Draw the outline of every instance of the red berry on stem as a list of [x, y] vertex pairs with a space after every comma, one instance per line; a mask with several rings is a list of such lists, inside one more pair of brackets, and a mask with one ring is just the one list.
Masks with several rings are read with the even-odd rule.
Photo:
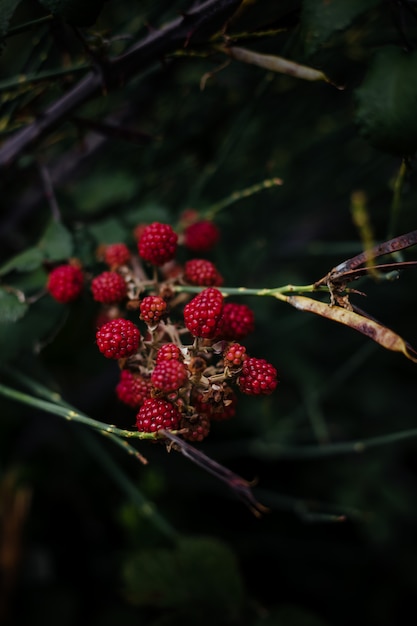
[[182, 361], [176, 360], [162, 360], [156, 364], [151, 376], [151, 381], [153, 388], [166, 392], [176, 391], [185, 385], [188, 380], [188, 370]]
[[219, 339], [230, 340], [230, 341], [242, 339], [254, 331], [255, 323], [255, 317], [253, 312], [248, 305], [231, 302], [228, 302], [224, 305], [221, 317], [218, 324], [217, 332], [217, 336]]
[[208, 252], [213, 248], [220, 238], [220, 230], [211, 220], [200, 220], [187, 226], [184, 232], [184, 246], [195, 252]]
[[62, 265], [55, 267], [49, 274], [47, 281], [47, 289], [50, 295], [57, 301], [61, 303], [67, 303], [76, 300], [80, 295], [83, 289], [84, 283], [84, 278], [82, 270], [78, 267], [70, 264], [62, 264]]
[[165, 400], [153, 398], [147, 398], [141, 407], [136, 417], [136, 422], [138, 431], [151, 433], [162, 429], [177, 430], [181, 419], [181, 415], [177, 408], [172, 403]]
[[190, 284], [201, 286], [219, 286], [224, 283], [222, 277], [213, 263], [205, 259], [191, 259], [186, 262], [184, 266], [184, 280]]
[[237, 381], [240, 391], [248, 395], [261, 395], [259, 394], [269, 395], [274, 391], [278, 384], [277, 371], [275, 367], [264, 359], [249, 357], [243, 362], [242, 371]]
[[138, 242], [138, 252], [142, 259], [156, 266], [161, 266], [174, 258], [177, 250], [178, 235], [174, 231], [170, 225], [158, 222], [153, 222], [144, 228]]
[[96, 342], [100, 351], [106, 358], [115, 359], [119, 359], [131, 356], [136, 352], [139, 346], [140, 336], [140, 332], [137, 326], [132, 322], [124, 318], [117, 318], [106, 323], [100, 327], [96, 333]]
[[123, 369], [120, 373], [120, 378], [116, 388], [116, 394], [120, 401], [134, 408], [138, 408], [142, 405], [146, 398], [150, 397], [151, 388], [150, 381], [139, 374], [134, 373], [127, 369]]
[[182, 354], [180, 349], [176, 344], [168, 342], [162, 345], [158, 350], [156, 356], [156, 363], [163, 361], [175, 360], [179, 361], [182, 357]]
[[122, 276], [114, 271], [105, 271], [93, 278], [91, 285], [91, 292], [95, 301], [105, 304], [110, 304], [122, 301], [127, 296], [127, 286]]
[[246, 348], [238, 343], [231, 343], [224, 352], [224, 364], [230, 368], [238, 368], [242, 366], [244, 361], [249, 357], [246, 352]]
[[111, 268], [116, 268], [128, 264], [131, 258], [131, 253], [128, 247], [123, 243], [115, 243], [107, 245], [104, 251], [104, 260], [107, 265]]
[[222, 313], [224, 299], [222, 293], [214, 287], [208, 287], [202, 291], [186, 304], [184, 308], [184, 319], [186, 327], [193, 336], [204, 338], [214, 338], [216, 334], [217, 325]]
[[143, 299], [140, 303], [140, 317], [147, 325], [152, 326], [156, 326], [166, 311], [167, 307], [166, 301], [162, 297], [150, 295], [143, 298]]

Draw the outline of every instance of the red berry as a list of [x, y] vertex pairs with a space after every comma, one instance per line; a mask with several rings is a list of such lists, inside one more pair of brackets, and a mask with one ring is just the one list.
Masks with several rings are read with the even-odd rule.
[[205, 338], [212, 338], [216, 336], [217, 325], [222, 313], [224, 298], [220, 291], [214, 287], [208, 287], [202, 291], [186, 304], [184, 308], [184, 319], [186, 327], [193, 336]]
[[220, 238], [220, 231], [216, 225], [210, 220], [200, 220], [187, 226], [184, 232], [184, 245], [189, 249], [195, 252], [208, 252], [213, 248]]
[[191, 284], [201, 286], [219, 286], [223, 284], [223, 279], [213, 263], [204, 259], [191, 259], [184, 264], [184, 277], [185, 281]]
[[124, 318], [117, 318], [106, 323], [97, 330], [96, 335], [96, 342], [101, 353], [106, 357], [112, 359], [119, 359], [133, 355], [137, 350], [139, 346], [140, 336], [140, 331], [134, 323]]
[[153, 222], [144, 228], [138, 242], [138, 252], [142, 259], [156, 266], [161, 266], [175, 257], [177, 246], [178, 236], [174, 231], [170, 225], [158, 222]]
[[47, 289], [51, 296], [57, 301], [61, 303], [67, 303], [73, 301], [79, 297], [83, 289], [84, 281], [83, 271], [78, 267], [68, 264], [63, 264], [53, 269], [48, 276], [47, 285]]
[[165, 312], [167, 308], [167, 304], [163, 298], [159, 296], [154, 296], [153, 295], [144, 297], [140, 304], [140, 317], [147, 325], [152, 326], [156, 326]]
[[127, 246], [123, 243], [116, 243], [106, 246], [104, 252], [104, 260], [107, 265], [112, 269], [128, 264], [131, 258], [131, 253]]
[[127, 286], [122, 276], [114, 271], [105, 271], [93, 278], [91, 285], [91, 289], [94, 300], [101, 303], [110, 304], [122, 301], [127, 296]]
[[177, 361], [181, 359], [182, 355], [180, 348], [176, 344], [172, 343], [164, 343], [158, 350], [156, 356], [156, 364], [162, 361], [177, 360]]
[[206, 438], [210, 431], [210, 421], [207, 416], [203, 415], [199, 415], [198, 417], [189, 419], [190, 418], [184, 418], [180, 424], [180, 428], [186, 431], [180, 434], [185, 439], [192, 442], [201, 442]]
[[151, 376], [151, 382], [153, 387], [161, 391], [168, 392], [175, 391], [184, 386], [188, 380], [188, 372], [187, 368], [182, 361], [176, 360], [162, 360], [156, 364]]
[[239, 387], [242, 392], [248, 395], [270, 394], [274, 391], [278, 384], [277, 371], [275, 367], [264, 359], [249, 357], [244, 361], [241, 373], [237, 381]]
[[242, 367], [244, 360], [248, 358], [245, 347], [238, 343], [231, 343], [224, 352], [224, 363], [227, 367], [232, 368], [238, 368]]
[[136, 374], [127, 369], [123, 369], [120, 374], [120, 378], [116, 388], [116, 394], [120, 401], [134, 408], [139, 408], [143, 403], [147, 397], [150, 397], [151, 387], [149, 379], [145, 379], [140, 374]]
[[254, 331], [255, 323], [255, 317], [253, 311], [246, 305], [232, 302], [228, 302], [224, 305], [221, 317], [219, 321], [216, 335], [219, 339], [230, 340], [237, 340], [242, 339]]
[[176, 430], [180, 424], [181, 415], [176, 407], [171, 403], [165, 400], [153, 398], [147, 398], [141, 407], [136, 417], [137, 428], [141, 432], [155, 432], [160, 429]]

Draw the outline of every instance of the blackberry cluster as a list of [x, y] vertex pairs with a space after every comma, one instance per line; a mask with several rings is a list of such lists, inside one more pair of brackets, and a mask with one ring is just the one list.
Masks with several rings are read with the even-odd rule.
[[[226, 300], [220, 288], [223, 278], [213, 263], [202, 256], [219, 241], [220, 231], [213, 223], [190, 214], [191, 225], [185, 221], [182, 233], [177, 234], [171, 225], [158, 222], [137, 225], [134, 231], [136, 254], [126, 244], [117, 242], [99, 249], [97, 257], [107, 268], [92, 277], [86, 270], [72, 263], [57, 267], [49, 273], [47, 288], [51, 296], [62, 303], [71, 302], [80, 296], [86, 282], [90, 281], [90, 292], [100, 308], [97, 318], [96, 345], [105, 358], [118, 361], [120, 377], [115, 389], [118, 400], [135, 411], [137, 429], [141, 432], [153, 433], [161, 429], [173, 430], [189, 442], [201, 442], [209, 435], [211, 422], [229, 420], [235, 416], [240, 395], [268, 395], [274, 392], [278, 383], [277, 369], [264, 359], [250, 356], [241, 341], [255, 330], [255, 315], [248, 305]], [[198, 255], [181, 265], [175, 260], [179, 244]], [[182, 288], [187, 285], [202, 288], [194, 296]], [[154, 277], [148, 278], [149, 265]]]

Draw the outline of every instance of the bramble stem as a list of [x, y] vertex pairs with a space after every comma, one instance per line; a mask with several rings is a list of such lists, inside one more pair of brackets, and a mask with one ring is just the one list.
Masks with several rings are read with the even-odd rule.
[[211, 220], [218, 212], [243, 198], [249, 197], [263, 190], [268, 189], [274, 186], [281, 186], [283, 183], [282, 179], [276, 177], [268, 179], [241, 190], [234, 192], [222, 200], [212, 205], [212, 206], [205, 210], [203, 214], [204, 218]]
[[[281, 287], [256, 289], [257, 288], [235, 287], [220, 287], [218, 288], [224, 296], [233, 295], [271, 296], [280, 299], [283, 299], [279, 297], [288, 293], [292, 294], [297, 293], [308, 293], [320, 291], [325, 292], [329, 291], [328, 287], [324, 285], [318, 286], [314, 284], [298, 286], [289, 284]], [[174, 292], [199, 293], [206, 287], [178, 285], [171, 286]]]
[[31, 396], [2, 384], [0, 384], [0, 393], [4, 396], [17, 401], [64, 418], [68, 421], [75, 421], [98, 431], [104, 435], [114, 435], [125, 438], [133, 438], [153, 440], [158, 438], [158, 433], [146, 433], [135, 431], [131, 431], [120, 429], [113, 425], [101, 422], [88, 417], [81, 413], [71, 408]]

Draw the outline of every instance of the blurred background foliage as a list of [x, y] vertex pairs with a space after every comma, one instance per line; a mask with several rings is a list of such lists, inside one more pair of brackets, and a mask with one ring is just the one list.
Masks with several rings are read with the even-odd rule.
[[[279, 371], [280, 385], [272, 397], [240, 400], [236, 418], [216, 426], [200, 447], [206, 454], [254, 483], [254, 494], [270, 511], [258, 519], [218, 480], [176, 453], [144, 441], [137, 446], [150, 462], [146, 467], [94, 432], [0, 396], [0, 568], [1, 572], [0, 619], [9, 624], [113, 625], [122, 621], [155, 626], [177, 624], [239, 624], [272, 626], [393, 625], [414, 608], [417, 580], [416, 365], [402, 355], [388, 351], [350, 329], [266, 297], [241, 296], [256, 314], [256, 331], [244, 342], [250, 352], [271, 361]], [[74, 256], [93, 272], [98, 268], [94, 253], [98, 244], [124, 240], [134, 250], [133, 228], [140, 222], [165, 221], [177, 226], [184, 209], [203, 211], [231, 194], [276, 176], [284, 183], [235, 202], [215, 215], [222, 239], [210, 255], [229, 286], [268, 287], [309, 284], [363, 249], [363, 230], [353, 221], [352, 194], [363, 191], [374, 241], [381, 241], [415, 229], [417, 115], [416, 46], [417, 7], [414, 0], [284, 0], [279, 2], [245, 1], [228, 25], [226, 35], [238, 45], [263, 54], [280, 56], [322, 71], [330, 81], [311, 82], [229, 59], [223, 50], [224, 34], [214, 31], [150, 63], [132, 79], [85, 102], [1, 171], [0, 328], [2, 383], [20, 389], [22, 372], [93, 418], [131, 429], [135, 415], [115, 400], [117, 365], [102, 358], [94, 344], [96, 308], [88, 296], [65, 308], [46, 297], [30, 303], [19, 302], [9, 288], [22, 290], [30, 298], [44, 286], [48, 264]], [[131, 46], [191, 8], [189, 1], [146, 1], [2, 0], [0, 7], [0, 156], [16, 135], [77, 84], [95, 62], [127, 52]], [[415, 304], [416, 269], [409, 268], [394, 281], [361, 278], [355, 303], [417, 347]], [[51, 220], [51, 203], [46, 199], [45, 172], [50, 176], [62, 221]], [[396, 259], [413, 260], [413, 249], [402, 252]], [[179, 262], [189, 254], [181, 248]]]

